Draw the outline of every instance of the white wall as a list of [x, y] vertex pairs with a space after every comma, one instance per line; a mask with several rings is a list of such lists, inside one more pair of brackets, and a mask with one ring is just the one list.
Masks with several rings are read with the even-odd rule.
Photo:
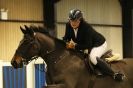
[[[56, 4], [56, 8], [57, 14], [56, 12], [57, 18], [57, 22], [67, 22], [68, 16], [68, 12], [69, 14], [70, 9], [76, 8], [80, 9], [83, 13], [85, 20], [92, 24], [99, 24], [116, 25], [121, 25], [122, 23], [121, 8], [119, 2], [119, 0], [62, 0]], [[122, 27], [113, 27], [97, 26], [93, 26], [96, 30], [104, 35], [107, 40], [108, 46], [109, 49], [113, 49], [114, 52], [120, 54], [121, 58], [123, 57], [122, 44]], [[64, 34], [65, 30], [65, 24], [57, 24], [57, 32], [58, 38], [62, 38]]]
[[121, 25], [122, 24], [121, 21], [122, 20], [121, 17], [121, 8], [119, 2], [119, 0], [61, 0], [61, 1], [57, 3], [55, 7], [56, 7], [57, 21], [60, 22], [60, 21], [62, 22], [66, 22], [68, 17], [68, 14], [70, 10], [76, 8], [80, 9], [83, 13], [84, 17], [89, 23], [106, 24], [114, 24], [119, 25], [117, 24]]
[[[0, 9], [3, 8], [9, 9], [8, 10], [8, 19], [11, 20], [21, 20], [30, 21], [28, 20], [33, 21], [31, 20], [36, 21], [42, 21], [43, 19], [43, 0], [0, 0]], [[42, 25], [43, 27], [43, 23], [34, 23], [20, 22], [0, 21], [0, 41], [1, 39], [0, 46], [0, 51], [1, 49], [0, 55], [0, 59], [6, 61], [10, 61], [12, 58], [16, 49], [18, 46], [18, 44], [22, 37], [22, 34], [20, 30], [19, 31], [20, 27], [21, 26], [34, 24], [37, 25]]]

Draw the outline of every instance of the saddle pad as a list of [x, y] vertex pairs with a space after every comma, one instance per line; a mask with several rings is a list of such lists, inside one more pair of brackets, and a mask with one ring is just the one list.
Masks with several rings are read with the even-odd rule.
[[120, 55], [118, 54], [113, 54], [113, 56], [108, 58], [106, 58], [104, 59], [108, 62], [119, 61], [122, 59], [120, 59]]

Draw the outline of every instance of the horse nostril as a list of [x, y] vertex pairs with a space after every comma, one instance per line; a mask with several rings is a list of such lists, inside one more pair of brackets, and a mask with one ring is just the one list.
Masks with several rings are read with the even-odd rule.
[[12, 61], [11, 64], [14, 68], [17, 68], [17, 62], [16, 61]]

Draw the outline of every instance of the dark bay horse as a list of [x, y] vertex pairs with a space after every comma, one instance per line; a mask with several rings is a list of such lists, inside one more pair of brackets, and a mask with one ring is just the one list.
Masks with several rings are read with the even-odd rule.
[[[38, 57], [42, 57], [46, 63], [47, 65], [47, 72], [46, 79], [48, 86], [45, 88], [133, 88], [133, 60], [131, 59], [124, 59], [123, 61], [119, 62], [115, 62], [111, 64], [111, 67], [116, 71], [120, 71], [124, 73], [126, 77], [125, 77], [124, 81], [120, 82], [113, 80], [113, 78], [109, 76], [99, 77], [89, 72], [86, 67], [83, 60], [84, 58], [82, 54], [78, 52], [73, 50], [69, 50], [65, 48], [65, 44], [63, 41], [56, 38], [52, 37], [45, 31], [42, 28], [38, 27], [29, 27], [25, 26], [25, 28], [20, 27], [21, 30], [24, 35], [22, 40], [21, 40], [19, 45], [11, 61], [12, 66], [17, 69], [18, 68], [22, 68], [25, 63], [27, 65], [32, 60], [37, 58]], [[41, 30], [41, 31], [39, 30], [40, 28]]]

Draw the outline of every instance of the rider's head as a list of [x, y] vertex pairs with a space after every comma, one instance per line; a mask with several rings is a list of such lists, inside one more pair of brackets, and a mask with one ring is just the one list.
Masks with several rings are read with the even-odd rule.
[[73, 20], [82, 19], [83, 17], [83, 16], [82, 12], [78, 9], [72, 9], [71, 11], [70, 9], [69, 16], [69, 20]]
[[83, 16], [82, 12], [78, 9], [72, 9], [74, 10], [70, 10], [69, 15], [69, 20], [71, 25], [74, 29], [79, 27], [80, 22], [83, 18]]

